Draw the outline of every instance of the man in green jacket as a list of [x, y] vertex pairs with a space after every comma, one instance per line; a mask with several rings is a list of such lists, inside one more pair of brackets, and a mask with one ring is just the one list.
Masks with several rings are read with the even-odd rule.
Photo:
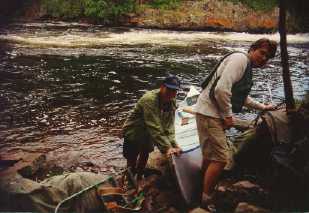
[[148, 160], [149, 155], [154, 149], [155, 144], [161, 152], [167, 154], [167, 156], [174, 154], [178, 154], [182, 151], [177, 145], [175, 139], [175, 131], [174, 124], [176, 104], [175, 98], [180, 85], [179, 79], [175, 76], [169, 74], [165, 79], [160, 88], [145, 93], [138, 101], [133, 110], [125, 122], [123, 128], [124, 139], [123, 152], [124, 157], [127, 159], [127, 165], [133, 173], [137, 174], [138, 179], [142, 177], [145, 168]]

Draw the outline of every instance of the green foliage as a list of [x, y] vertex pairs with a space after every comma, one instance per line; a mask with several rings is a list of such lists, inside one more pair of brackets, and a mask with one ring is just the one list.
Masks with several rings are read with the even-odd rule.
[[154, 0], [147, 4], [149, 5], [153, 8], [158, 9], [174, 9], [178, 7], [180, 3], [180, 0]]
[[124, 0], [120, 1], [104, 0], [83, 0], [84, 4], [85, 14], [86, 17], [101, 18], [105, 19], [116, 18], [122, 15], [127, 13], [134, 12], [136, 7], [135, 2], [134, 0]]
[[122, 0], [121, 3], [116, 3], [112, 4], [110, 10], [111, 8], [111, 16], [116, 17], [120, 16], [120, 15], [128, 13], [133, 12], [136, 10], [136, 4], [134, 0]]
[[108, 4], [106, 1], [102, 0], [96, 0], [98, 1], [92, 0], [83, 0], [84, 14], [87, 17], [99, 18], [103, 18], [107, 16], [108, 12]]
[[80, 16], [83, 14], [82, 8], [82, 4], [81, 0], [43, 0], [42, 3], [42, 7], [46, 10], [47, 14], [51, 16], [51, 17], [60, 18], [70, 19], [79, 17]]
[[142, 9], [143, 6], [159, 9], [175, 9], [179, 5], [181, 0], [153, 0], [143, 5], [137, 5], [137, 0], [41, 0], [43, 9], [46, 11], [47, 15], [53, 18], [70, 19], [82, 18], [83, 17], [90, 18], [96, 20], [102, 20], [107, 23], [117, 22], [118, 18], [123, 15], [128, 13], [137, 12], [138, 9]]
[[127, 13], [134, 12], [136, 8], [136, 4], [134, 0], [74, 0], [42, 0], [42, 6], [46, 11], [49, 16], [57, 18], [70, 19], [82, 17], [86, 17], [95, 19], [104, 20], [110, 22], [116, 21], [118, 17], [122, 15]]
[[255, 10], [260, 10], [265, 11], [270, 10], [277, 6], [278, 6], [278, 0], [227, 0], [235, 3], [239, 3], [239, 2]]

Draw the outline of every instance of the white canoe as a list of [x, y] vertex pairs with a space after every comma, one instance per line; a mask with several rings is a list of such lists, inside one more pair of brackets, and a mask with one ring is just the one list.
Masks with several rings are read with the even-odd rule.
[[[175, 116], [175, 133], [176, 141], [183, 151], [183, 153], [179, 156], [172, 155], [171, 160], [171, 168], [176, 178], [176, 182], [178, 186], [179, 190], [184, 201], [187, 206], [193, 206], [198, 205], [200, 199], [202, 184], [201, 166], [202, 164], [202, 155], [200, 147], [199, 142], [195, 118], [194, 111], [194, 106], [196, 103], [199, 93], [192, 85], [185, 99], [180, 103]], [[185, 112], [186, 111], [191, 111], [191, 113]]]
[[190, 108], [192, 112], [194, 112], [194, 107], [199, 94], [198, 90], [193, 86], [191, 86], [189, 91], [186, 97], [183, 101], [179, 103], [179, 107], [176, 111], [175, 118], [175, 135], [177, 144], [181, 147], [184, 152], [197, 148], [199, 145], [199, 143], [197, 131], [195, 117], [194, 113], [191, 113], [185, 112], [189, 110]]

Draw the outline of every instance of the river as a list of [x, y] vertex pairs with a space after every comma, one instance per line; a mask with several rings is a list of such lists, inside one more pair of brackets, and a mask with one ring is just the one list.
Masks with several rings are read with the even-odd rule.
[[[19, 23], [11, 24], [0, 30], [0, 155], [8, 155], [21, 152], [43, 153], [47, 155], [48, 162], [52, 162], [68, 171], [90, 171], [110, 174], [120, 171], [125, 163], [121, 155], [122, 146], [121, 127], [130, 110], [145, 91], [156, 88], [167, 73], [172, 73], [180, 77], [182, 84], [177, 99], [182, 100], [190, 85], [198, 86], [203, 79], [222, 55], [234, 50], [246, 51], [252, 42], [259, 38], [266, 37], [279, 41], [278, 33], [265, 35], [259, 34], [212, 32], [172, 31], [124, 28], [108, 28], [98, 25], [58, 22], [46, 23]], [[309, 34], [296, 34], [287, 36], [291, 75], [295, 98], [300, 99], [309, 91]], [[281, 103], [284, 98], [279, 52], [263, 70], [257, 69], [254, 73], [255, 84], [251, 95], [260, 101]], [[247, 119], [254, 118], [257, 113], [253, 111], [245, 111], [240, 117]]]

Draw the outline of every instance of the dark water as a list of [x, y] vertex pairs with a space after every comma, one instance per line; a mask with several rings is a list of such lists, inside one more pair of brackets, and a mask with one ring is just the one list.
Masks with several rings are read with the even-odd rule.
[[[253, 35], [237, 33], [217, 33], [183, 32], [129, 29], [108, 29], [98, 26], [69, 24], [65, 23], [33, 23], [31, 24], [16, 24], [2, 30], [0, 36], [1, 51], [0, 66], [0, 146], [2, 155], [19, 152], [38, 152], [47, 154], [51, 161], [55, 161], [66, 169], [88, 170], [106, 173], [118, 171], [124, 164], [121, 154], [121, 127], [130, 110], [145, 91], [158, 87], [161, 81], [167, 73], [177, 74], [182, 82], [182, 89], [176, 98], [181, 101], [190, 85], [198, 86], [220, 57], [233, 50], [247, 50], [252, 41], [268, 35]], [[289, 46], [290, 66], [295, 98], [302, 98], [309, 89], [309, 41], [308, 34], [288, 36]], [[264, 70], [256, 69], [254, 76], [255, 84], [251, 95], [261, 101], [280, 103], [284, 99], [280, 60], [277, 55]], [[249, 119], [255, 117], [255, 112], [247, 111], [242, 117]], [[269, 35], [273, 39], [278, 39], [278, 35]]]

